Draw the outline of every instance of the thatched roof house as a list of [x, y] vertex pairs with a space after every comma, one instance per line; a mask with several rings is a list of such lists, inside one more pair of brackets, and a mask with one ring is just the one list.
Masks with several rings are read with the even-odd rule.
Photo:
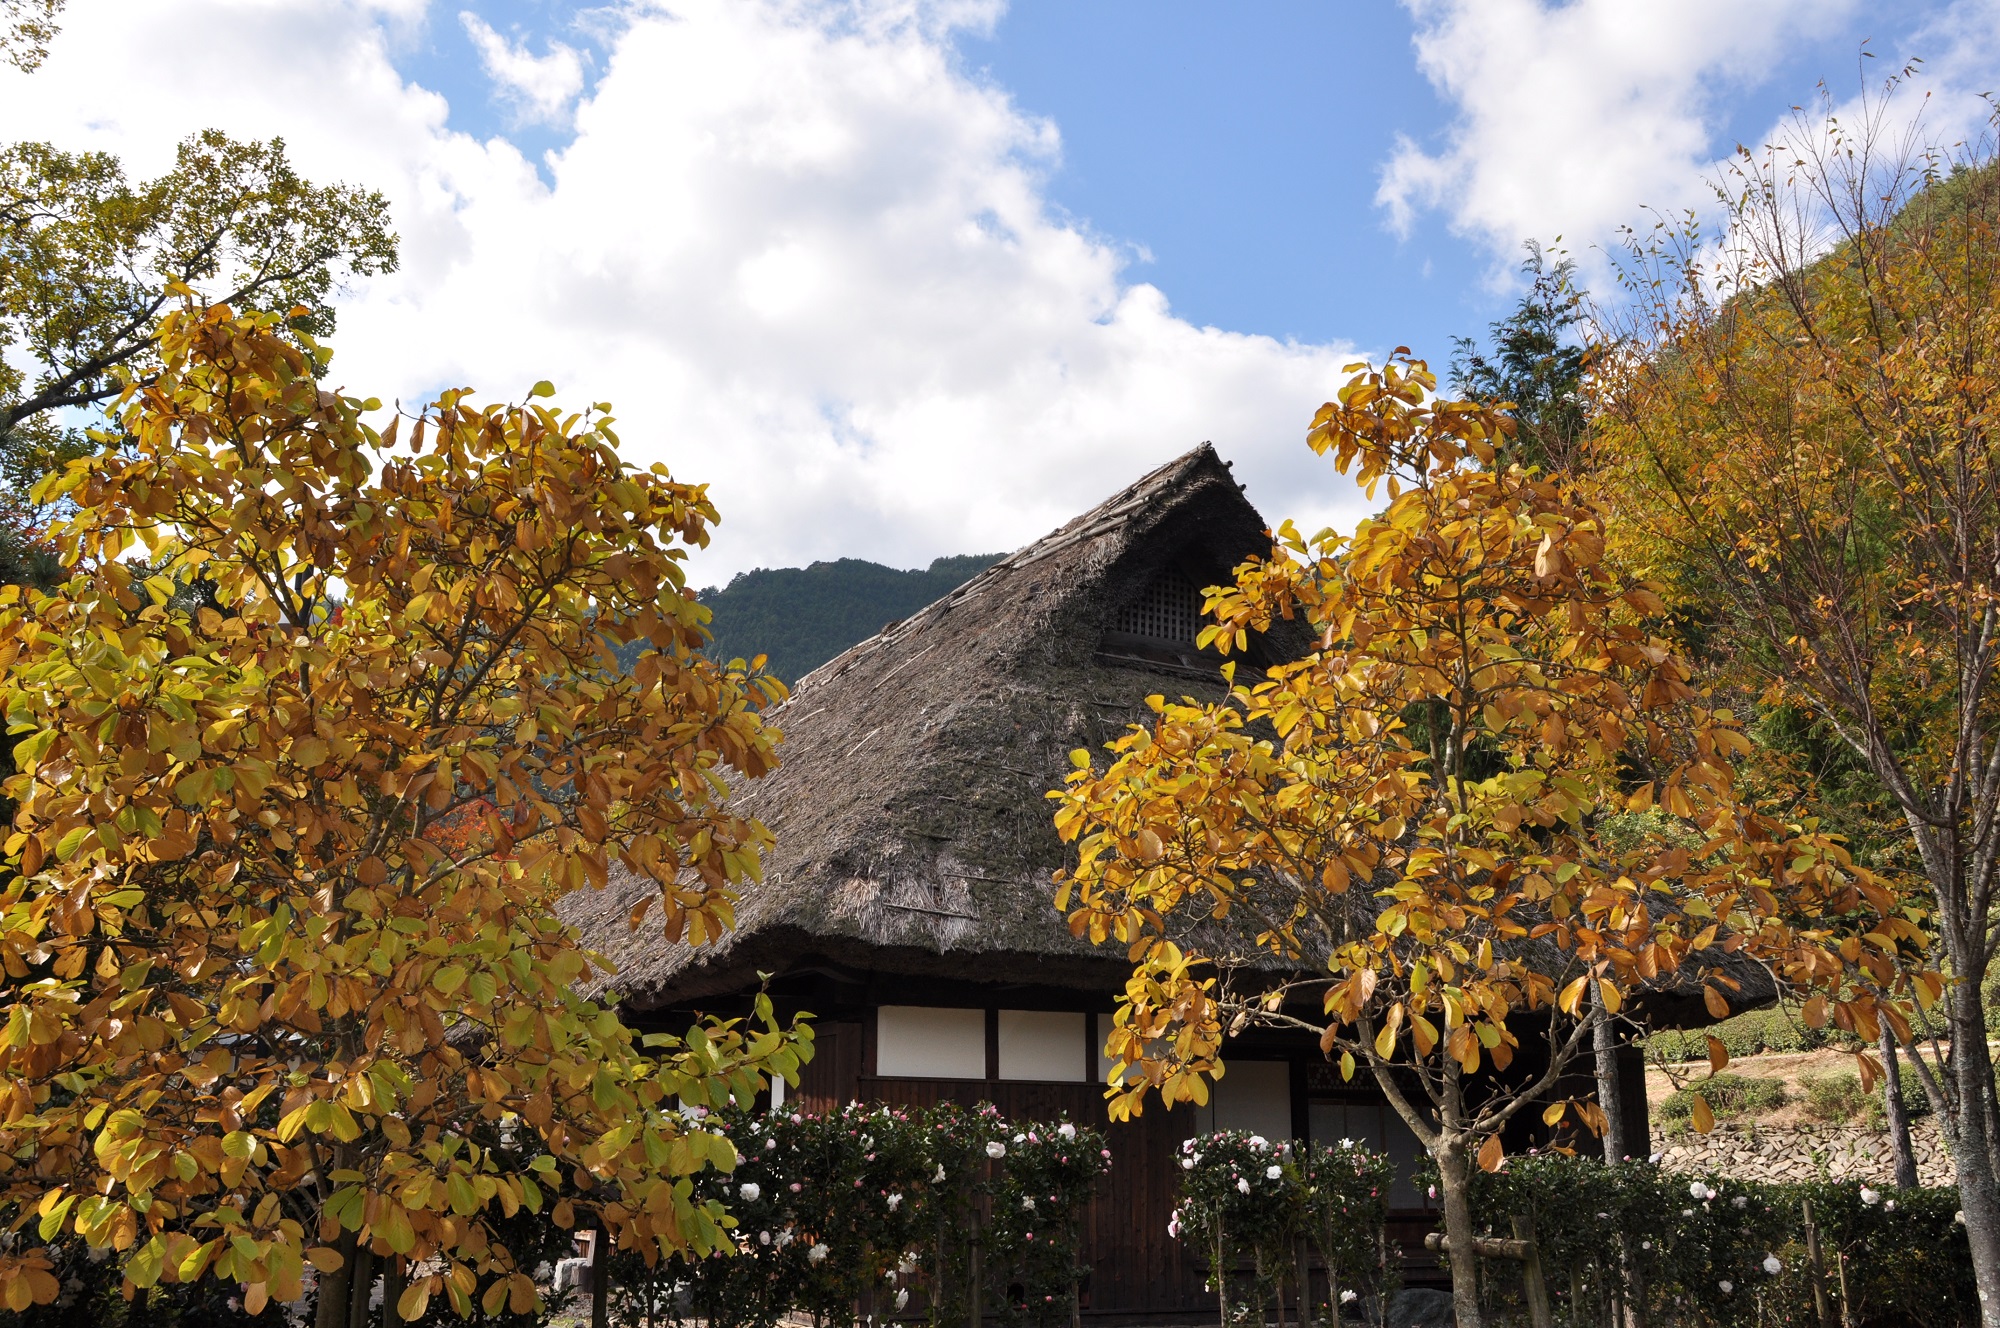
[[[618, 969], [612, 982], [629, 1019], [642, 1026], [682, 1027], [695, 1012], [737, 1013], [762, 985], [781, 1010], [813, 1013], [818, 1049], [798, 1093], [822, 1108], [855, 1098], [907, 1103], [990, 1100], [1011, 1116], [1103, 1119], [1101, 1039], [1130, 970], [1120, 949], [1075, 941], [1053, 902], [1052, 871], [1064, 862], [1045, 794], [1062, 783], [1074, 748], [1098, 748], [1147, 712], [1151, 693], [1221, 694], [1220, 657], [1196, 650], [1202, 588], [1270, 545], [1267, 525], [1213, 449], [1205, 444], [1173, 460], [938, 600], [806, 675], [773, 717], [784, 733], [781, 768], [738, 796], [776, 835], [761, 884], [743, 890], [734, 931], [712, 946], [663, 945], [651, 929], [630, 930], [626, 918], [651, 882], [615, 875], [606, 890], [569, 895], [563, 911]], [[1358, 1138], [1413, 1163], [1416, 1141], [1368, 1083], [1342, 1083], [1309, 1038], [1253, 1032], [1231, 1043], [1227, 1072], [1206, 1108], [1153, 1109], [1112, 1131], [1119, 1162], [1092, 1217], [1090, 1314], [1154, 1320], [1213, 1310], [1193, 1257], [1164, 1235], [1177, 1192], [1172, 1151], [1195, 1130], [1239, 1125], [1277, 1137]], [[1414, 1224], [1428, 1222], [1408, 1167], [1390, 1199]], [[1644, 1101], [1642, 1065], [1627, 1049], [1627, 1100]], [[1628, 1147], [1645, 1148], [1643, 1112]]]
[[615, 986], [630, 1007], [646, 1009], [703, 1001], [818, 956], [848, 967], [866, 950], [868, 965], [912, 975], [1037, 981], [1101, 992], [1126, 970], [1119, 956], [1072, 939], [1053, 903], [1050, 875], [1062, 857], [1043, 794], [1061, 783], [1073, 748], [1099, 746], [1145, 713], [1145, 696], [1164, 690], [1219, 692], [1218, 657], [1196, 654], [1202, 587], [1225, 579], [1242, 556], [1269, 548], [1264, 523], [1212, 447], [1203, 445], [1164, 465], [1084, 514], [803, 677], [772, 718], [784, 731], [781, 768], [737, 799], [776, 834], [762, 885], [745, 891], [734, 932], [699, 951], [626, 930], [623, 919], [648, 883], [633, 879], [572, 898], [575, 920], [619, 969]]

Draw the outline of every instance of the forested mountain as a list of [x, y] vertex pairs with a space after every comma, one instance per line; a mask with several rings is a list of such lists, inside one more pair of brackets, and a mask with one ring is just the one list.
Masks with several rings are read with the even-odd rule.
[[737, 575], [725, 587], [704, 589], [698, 598], [712, 610], [713, 656], [720, 659], [749, 658], [760, 652], [768, 657], [770, 671], [789, 684], [842, 651], [953, 590], [1003, 555], [983, 554], [939, 558], [923, 569], [900, 570], [857, 558], [815, 563], [805, 568], [759, 569]]

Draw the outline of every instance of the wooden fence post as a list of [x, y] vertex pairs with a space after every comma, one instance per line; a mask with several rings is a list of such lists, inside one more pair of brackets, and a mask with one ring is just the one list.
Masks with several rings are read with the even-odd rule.
[[1525, 1246], [1521, 1256], [1525, 1294], [1533, 1328], [1554, 1328], [1552, 1310], [1532, 1216], [1512, 1218], [1513, 1235]]

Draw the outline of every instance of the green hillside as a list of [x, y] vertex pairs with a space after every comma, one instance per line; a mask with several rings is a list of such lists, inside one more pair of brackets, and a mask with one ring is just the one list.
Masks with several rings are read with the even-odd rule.
[[1003, 555], [989, 554], [938, 558], [925, 569], [899, 570], [857, 558], [815, 563], [805, 568], [760, 569], [736, 575], [725, 587], [702, 590], [699, 597], [713, 612], [711, 655], [719, 659], [750, 658], [760, 652], [768, 656], [770, 671], [789, 684], [833, 656], [953, 590]]

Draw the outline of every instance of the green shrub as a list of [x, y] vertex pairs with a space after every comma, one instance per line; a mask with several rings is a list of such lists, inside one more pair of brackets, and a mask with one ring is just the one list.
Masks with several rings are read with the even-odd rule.
[[1379, 1305], [1394, 1291], [1400, 1275], [1388, 1256], [1384, 1233], [1393, 1167], [1388, 1158], [1345, 1140], [1336, 1145], [1274, 1142], [1241, 1130], [1202, 1135], [1184, 1142], [1180, 1151], [1181, 1195], [1168, 1231], [1211, 1266], [1209, 1288], [1229, 1297], [1216, 1281], [1248, 1262], [1252, 1273], [1247, 1287], [1239, 1286], [1246, 1314], [1255, 1321], [1275, 1290], [1291, 1285], [1290, 1304], [1299, 1305], [1296, 1255], [1300, 1241], [1312, 1247], [1337, 1287]]
[[[1857, 1183], [1764, 1184], [1672, 1173], [1639, 1161], [1609, 1167], [1594, 1160], [1553, 1155], [1512, 1158], [1501, 1172], [1474, 1176], [1474, 1219], [1487, 1233], [1508, 1235], [1514, 1216], [1533, 1218], [1559, 1323], [1580, 1307], [1589, 1322], [1623, 1257], [1635, 1258], [1644, 1272], [1654, 1322], [1689, 1328], [1746, 1328], [1759, 1324], [1809, 1324], [1817, 1321], [1804, 1247], [1803, 1202], [1811, 1201], [1829, 1268], [1844, 1255], [1852, 1304], [1849, 1322], [1953, 1325], [1978, 1301], [1964, 1231], [1954, 1220], [1959, 1201], [1955, 1188], [1877, 1191]], [[1519, 1299], [1518, 1274], [1504, 1268], [1487, 1286], [1494, 1301]]]
[[1878, 1094], [1863, 1092], [1857, 1073], [1849, 1073], [1801, 1078], [1800, 1085], [1805, 1092], [1805, 1113], [1820, 1121], [1836, 1123], [1847, 1122], [1866, 1112], [1872, 1100], [1880, 1111]]
[[1782, 1080], [1745, 1076], [1725, 1072], [1699, 1081], [1668, 1096], [1661, 1104], [1658, 1114], [1661, 1124], [1671, 1131], [1691, 1122], [1693, 1101], [1698, 1097], [1705, 1099], [1717, 1119], [1726, 1119], [1765, 1112], [1783, 1106], [1788, 1099]]
[[1792, 1010], [1777, 1006], [1741, 1013], [1710, 1027], [1687, 1030], [1666, 1030], [1650, 1034], [1642, 1044], [1648, 1058], [1670, 1063], [1704, 1060], [1709, 1056], [1707, 1037], [1718, 1037], [1733, 1060], [1764, 1053], [1790, 1053], [1811, 1051], [1830, 1046], [1855, 1045], [1854, 1036], [1833, 1028], [1812, 1029]]

